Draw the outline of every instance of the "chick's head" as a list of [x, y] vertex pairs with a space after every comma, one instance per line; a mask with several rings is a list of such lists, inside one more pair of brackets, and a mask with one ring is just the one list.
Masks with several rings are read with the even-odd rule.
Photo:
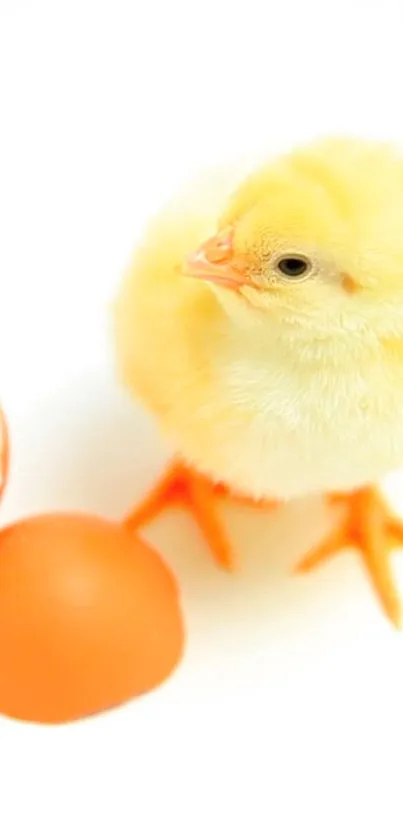
[[187, 275], [208, 282], [230, 318], [244, 328], [248, 326], [255, 329], [286, 328], [324, 337], [360, 332], [380, 337], [384, 334], [402, 333], [403, 315], [403, 165], [390, 148], [381, 144], [344, 140], [327, 140], [283, 157], [254, 174], [239, 187], [219, 221], [215, 235], [190, 257], [183, 269]]

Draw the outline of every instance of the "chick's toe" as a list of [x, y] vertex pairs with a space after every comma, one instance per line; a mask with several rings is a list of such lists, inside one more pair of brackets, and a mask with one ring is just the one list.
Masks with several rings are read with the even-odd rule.
[[306, 572], [316, 567], [343, 549], [354, 547], [360, 550], [370, 580], [387, 616], [397, 628], [401, 623], [401, 602], [392, 570], [390, 554], [394, 547], [403, 547], [403, 523], [392, 514], [380, 494], [373, 488], [367, 488], [348, 495], [340, 495], [331, 498], [332, 501], [345, 503], [347, 507], [343, 520], [330, 534], [327, 538], [309, 552], [296, 568], [296, 572]]
[[271, 509], [276, 506], [276, 502], [268, 501], [255, 501], [231, 492], [223, 483], [215, 484], [206, 477], [177, 460], [170, 464], [158, 483], [126, 519], [126, 526], [137, 529], [149, 523], [167, 508], [175, 506], [183, 507], [191, 512], [217, 564], [227, 570], [235, 570], [233, 552], [223, 526], [220, 521], [216, 503], [217, 499], [228, 499], [237, 503], [261, 509]]

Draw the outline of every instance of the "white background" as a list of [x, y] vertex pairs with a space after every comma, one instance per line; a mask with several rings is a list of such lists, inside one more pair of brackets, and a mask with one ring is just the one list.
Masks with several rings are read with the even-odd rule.
[[[240, 8], [220, 2], [122, 2], [118, 0], [0, 0], [0, 399], [9, 416], [13, 446], [11, 482], [2, 509], [3, 521], [36, 511], [75, 508], [122, 516], [162, 467], [166, 453], [148, 423], [115, 384], [108, 332], [108, 306], [145, 218], [178, 183], [207, 163], [280, 148], [334, 130], [403, 140], [402, 94], [403, 62], [400, 3], [241, 2]], [[330, 524], [312, 502], [269, 516], [248, 512], [225, 511], [242, 568], [237, 578], [229, 579], [213, 567], [187, 516], [169, 516], [149, 533], [176, 570], [182, 586], [189, 641], [183, 665], [162, 689], [117, 711], [69, 727], [47, 729], [0, 720], [0, 834], [6, 839], [37, 837], [185, 838], [260, 837], [380, 837], [402, 837], [403, 639], [384, 620], [355, 555], [339, 557], [314, 576], [300, 580], [288, 574], [299, 554]], [[386, 486], [396, 507], [403, 511], [403, 482], [397, 475]], [[396, 571], [403, 586], [401, 558], [396, 557]]]

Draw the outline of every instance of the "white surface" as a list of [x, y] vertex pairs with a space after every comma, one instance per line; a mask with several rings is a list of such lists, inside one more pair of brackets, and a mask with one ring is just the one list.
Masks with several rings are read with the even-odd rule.
[[[146, 215], [189, 172], [222, 157], [281, 147], [308, 136], [335, 130], [403, 139], [400, 90], [403, 65], [399, 3], [352, 4], [286, 3], [236, 5], [149, 2], [136, 11], [134, 2], [0, 0], [0, 399], [8, 414], [12, 438], [12, 477], [2, 511], [2, 521], [40, 510], [79, 508], [119, 517], [158, 473], [166, 455], [148, 422], [115, 386], [107, 326], [107, 306]], [[260, 837], [401, 837], [403, 829], [401, 789], [403, 682], [403, 639], [385, 622], [355, 556], [338, 557], [318, 574], [299, 580], [288, 573], [301, 551], [327, 527], [317, 504], [311, 502], [270, 516], [225, 510], [240, 562], [240, 575], [230, 579], [214, 567], [186, 516], [165, 517], [149, 534], [180, 575], [189, 643], [183, 665], [162, 689], [122, 709], [74, 726], [48, 730], [0, 720], [0, 834], [5, 837], [95, 837], [161, 839], [171, 833], [177, 838]], [[390, 482], [391, 499], [403, 511], [403, 482], [398, 477]]]

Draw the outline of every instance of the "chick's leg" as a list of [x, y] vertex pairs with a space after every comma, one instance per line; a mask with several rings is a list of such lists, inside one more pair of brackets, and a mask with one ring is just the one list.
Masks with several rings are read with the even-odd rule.
[[126, 524], [131, 527], [139, 528], [150, 522], [165, 509], [172, 506], [181, 506], [191, 511], [217, 563], [227, 570], [232, 570], [234, 566], [232, 551], [224, 529], [220, 522], [216, 507], [216, 500], [226, 498], [250, 506], [269, 509], [275, 506], [275, 502], [256, 502], [232, 493], [222, 484], [214, 484], [207, 478], [179, 462], [174, 462], [169, 467], [158, 483], [144, 500], [126, 519]]
[[382, 604], [384, 611], [395, 626], [399, 626], [401, 619], [401, 605], [391, 566], [390, 553], [394, 547], [403, 546], [403, 523], [392, 514], [380, 494], [375, 489], [367, 488], [349, 495], [339, 495], [329, 498], [333, 502], [346, 504], [346, 512], [341, 524], [330, 533], [329, 537], [308, 553], [297, 567], [297, 571], [309, 571], [328, 559], [334, 554], [347, 547], [355, 547], [360, 550], [373, 587]]

